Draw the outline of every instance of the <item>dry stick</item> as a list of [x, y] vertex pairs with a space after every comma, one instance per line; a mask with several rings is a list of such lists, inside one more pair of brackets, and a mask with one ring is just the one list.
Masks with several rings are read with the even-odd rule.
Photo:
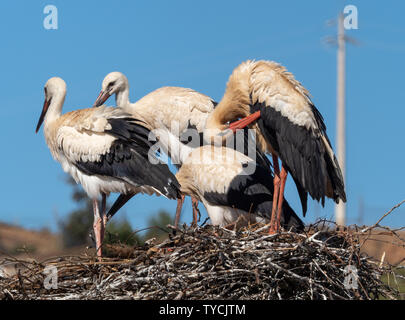
[[[322, 269], [319, 265], [315, 260], [311, 261], [316, 265], [319, 271], [321, 271], [321, 272], [325, 277], [328, 281], [334, 285], [336, 285], [336, 283], [331, 279], [328, 276]], [[311, 265], [312, 267], [312, 264]]]
[[[383, 227], [378, 224], [384, 219], [384, 218], [390, 214], [404, 203], [405, 203], [405, 199], [393, 207], [380, 218], [375, 224], [360, 231], [361, 234], [368, 232], [368, 236], [363, 240], [360, 246], [362, 247], [370, 238], [372, 234], [371, 233], [372, 229], [379, 227], [383, 229], [387, 230], [391, 233], [390, 234], [397, 238], [403, 242], [405, 242], [405, 240], [400, 237], [395, 231], [391, 230], [387, 227]], [[400, 245], [398, 246], [405, 247], [405, 245]], [[397, 230], [401, 230], [403, 228], [401, 228]]]
[[361, 231], [363, 233], [368, 231], [372, 229], [377, 227], [382, 220], [392, 212], [399, 207], [404, 203], [405, 203], [405, 200], [402, 201], [393, 207], [387, 212], [372, 226], [366, 228]]
[[300, 276], [271, 262], [272, 261], [268, 261], [269, 264], [275, 268], [283, 272], [300, 281], [303, 282], [310, 284], [312, 284], [320, 289], [325, 291], [331, 294], [332, 295], [344, 300], [345, 298], [332, 291], [329, 289], [322, 286], [318, 284], [313, 280], [309, 278], [304, 276]]

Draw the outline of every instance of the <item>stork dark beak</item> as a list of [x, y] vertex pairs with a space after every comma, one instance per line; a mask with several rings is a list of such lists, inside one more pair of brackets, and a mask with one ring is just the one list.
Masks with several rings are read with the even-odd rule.
[[45, 97], [45, 99], [42, 111], [36, 128], [36, 133], [38, 132], [44, 120], [44, 119], [49, 107], [51, 99], [47, 100]]
[[106, 100], [110, 97], [110, 95], [109, 93], [102, 90], [98, 96], [93, 106], [94, 107], [98, 107], [104, 104]]
[[113, 216], [114, 216], [116, 212], [122, 208], [135, 194], [130, 193], [128, 194], [120, 194], [120, 195], [117, 199], [113, 205], [110, 209], [106, 216], [108, 222]]

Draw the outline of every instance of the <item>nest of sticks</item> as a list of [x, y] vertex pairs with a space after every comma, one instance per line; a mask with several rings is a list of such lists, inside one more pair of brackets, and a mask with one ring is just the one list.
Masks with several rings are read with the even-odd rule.
[[[210, 226], [193, 228], [184, 226], [182, 230], [168, 230], [169, 237], [161, 243], [155, 243], [152, 239], [142, 246], [116, 248], [116, 257], [104, 258], [101, 262], [90, 256], [78, 256], [60, 257], [40, 262], [13, 261], [20, 264], [19, 272], [13, 277], [0, 277], [0, 299], [248, 299], [253, 300], [276, 299], [377, 299], [382, 298], [395, 299], [398, 294], [380, 280], [381, 275], [388, 271], [387, 266], [379, 263], [360, 253], [360, 232], [352, 228], [341, 230], [318, 222], [302, 234], [288, 232], [272, 235], [267, 234], [268, 226], [252, 226], [236, 231]], [[48, 266], [57, 267], [57, 288], [46, 289], [44, 284], [48, 275], [44, 271]], [[2, 263], [10, 263], [11, 259], [5, 259]]]

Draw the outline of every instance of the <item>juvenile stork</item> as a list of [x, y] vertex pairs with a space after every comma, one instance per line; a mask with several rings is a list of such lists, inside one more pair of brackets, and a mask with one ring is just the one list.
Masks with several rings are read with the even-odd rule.
[[[133, 104], [129, 100], [129, 83], [127, 77], [120, 72], [111, 72], [104, 79], [102, 83], [102, 89], [93, 106], [98, 106], [104, 104], [110, 96], [115, 95], [116, 105], [131, 114], [140, 115], [148, 124], [150, 128], [160, 137], [159, 142], [162, 150], [170, 156], [173, 163], [179, 168], [182, 164], [182, 160], [189, 151], [188, 147], [195, 148], [201, 146], [202, 140], [199, 135], [203, 132], [207, 117], [213, 110], [216, 104], [211, 98], [205, 95], [191, 89], [179, 87], [162, 87], [148, 94]], [[198, 202], [191, 196], [193, 211], [193, 224], [197, 224], [198, 206]], [[120, 197], [115, 204], [117, 208], [125, 204], [130, 198], [130, 195]], [[184, 200], [184, 195], [178, 202], [178, 209], [182, 207]], [[177, 226], [180, 216], [176, 214], [176, 220], [175, 225]]]
[[[308, 91], [282, 66], [274, 62], [266, 61], [246, 61], [235, 69], [229, 79], [223, 98], [208, 118], [205, 133], [210, 141], [221, 136], [220, 140], [228, 136], [222, 132], [230, 129], [233, 132], [248, 125], [256, 131], [257, 143], [262, 150], [272, 155], [275, 175], [274, 184], [274, 195], [272, 211], [272, 217], [269, 233], [275, 233], [279, 231], [281, 214], [283, 206], [284, 191], [287, 176], [289, 172], [294, 180], [298, 190], [305, 216], [307, 205], [307, 194], [324, 205], [325, 197], [332, 198], [335, 202], [346, 201], [344, 183], [340, 168], [326, 133], [326, 127], [322, 116], [310, 99]], [[239, 119], [244, 118], [229, 125], [228, 122]], [[279, 170], [278, 158], [280, 158], [282, 165]]]
[[[192, 151], [175, 176], [181, 185], [181, 192], [194, 197], [204, 204], [213, 225], [224, 226], [235, 222], [243, 217], [246, 222], [254, 223], [259, 222], [266, 223], [270, 222], [270, 216], [273, 203], [273, 176], [269, 167], [263, 165], [263, 158], [254, 160], [241, 152], [225, 147], [206, 145]], [[283, 201], [283, 211], [280, 217], [283, 228], [302, 231], [305, 226], [286, 201]]]
[[[123, 194], [131, 194], [142, 193], [162, 195], [170, 199], [176, 199], [179, 194], [179, 185], [176, 178], [165, 164], [152, 164], [149, 160], [154, 154], [148, 154], [151, 144], [148, 140], [149, 130], [145, 127], [143, 122], [131, 116], [120, 109], [105, 107], [93, 108], [74, 111], [61, 115], [62, 108], [66, 94], [66, 84], [61, 78], [55, 77], [48, 80], [45, 86], [45, 102], [36, 129], [37, 133], [44, 121], [44, 136], [52, 155], [62, 166], [63, 170], [71, 175], [77, 183], [81, 183], [88, 196], [93, 200], [94, 222], [93, 226], [95, 234], [97, 255], [101, 257], [101, 246], [103, 241], [106, 219], [105, 210], [106, 196], [111, 192], [117, 192]], [[101, 211], [98, 201], [101, 197]]]

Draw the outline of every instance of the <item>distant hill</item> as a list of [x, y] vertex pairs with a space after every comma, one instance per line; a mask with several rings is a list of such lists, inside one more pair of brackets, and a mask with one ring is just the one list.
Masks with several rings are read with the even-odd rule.
[[405, 249], [404, 245], [405, 243], [403, 239], [405, 239], [405, 232], [399, 232], [397, 233], [400, 239], [394, 236], [384, 230], [377, 230], [379, 229], [373, 231], [372, 236], [369, 237], [367, 241], [363, 246], [362, 251], [368, 255], [380, 260], [385, 252], [384, 261], [394, 265], [398, 264], [405, 265]]
[[9, 254], [13, 256], [31, 256], [38, 259], [47, 257], [51, 255], [58, 254], [62, 249], [61, 240], [59, 236], [48, 231], [40, 231], [28, 230], [21, 227], [2, 223], [0, 223], [0, 257], [5, 254]]

